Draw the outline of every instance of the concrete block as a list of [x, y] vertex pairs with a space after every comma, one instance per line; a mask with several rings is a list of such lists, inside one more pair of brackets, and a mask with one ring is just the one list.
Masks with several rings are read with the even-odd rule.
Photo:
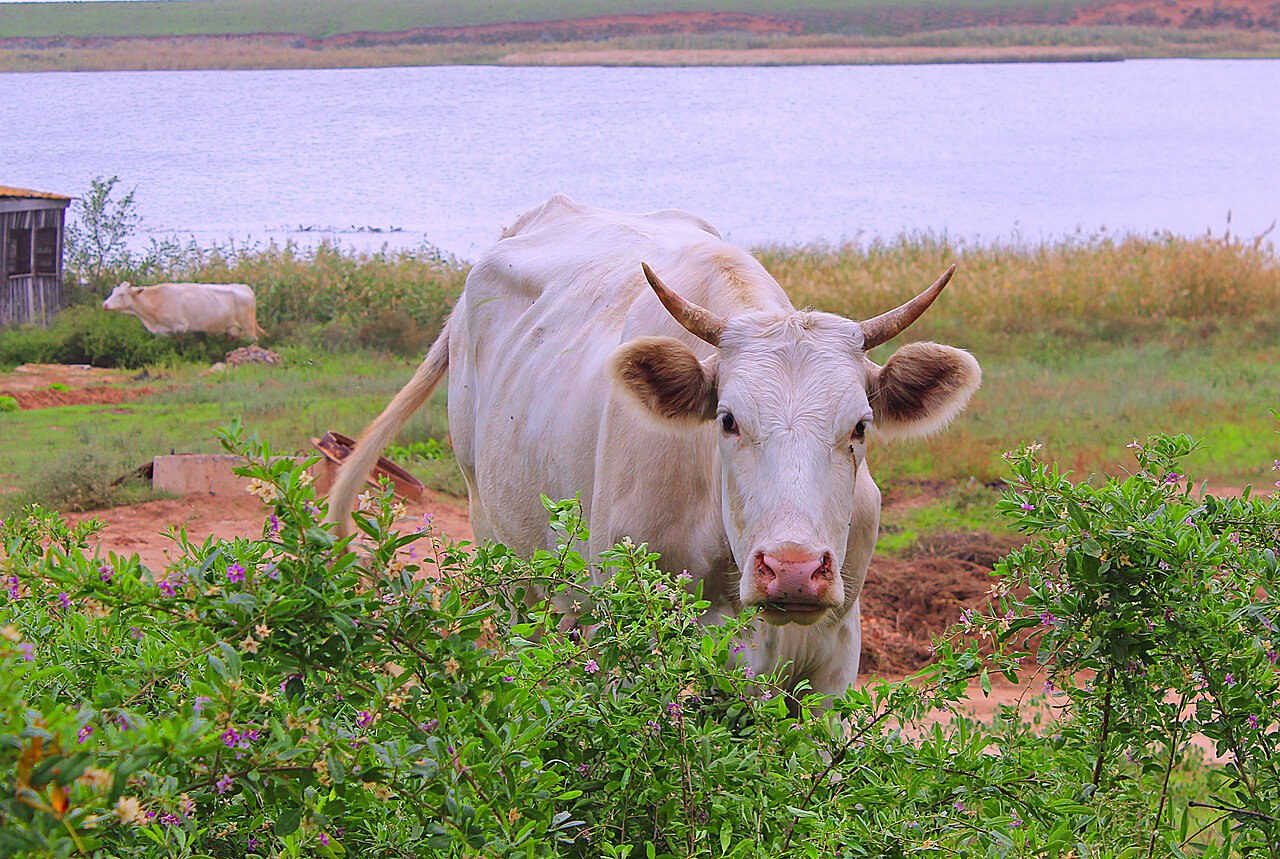
[[[156, 456], [153, 460], [152, 484], [155, 490], [186, 496], [191, 493], [241, 495], [247, 492], [248, 480], [233, 473], [232, 469], [244, 463], [240, 457], [227, 454], [183, 454]], [[317, 494], [326, 494], [332, 485], [337, 469], [335, 463], [322, 459], [310, 469], [316, 479]]]

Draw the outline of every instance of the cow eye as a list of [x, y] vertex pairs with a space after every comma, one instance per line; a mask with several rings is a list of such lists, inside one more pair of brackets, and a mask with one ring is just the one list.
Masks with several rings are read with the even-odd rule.
[[860, 420], [855, 426], [852, 435], [852, 439], [855, 441], [863, 441], [865, 437], [866, 425], [866, 421]]
[[739, 428], [732, 414], [726, 412], [721, 415], [720, 420], [721, 430], [728, 435], [739, 435]]

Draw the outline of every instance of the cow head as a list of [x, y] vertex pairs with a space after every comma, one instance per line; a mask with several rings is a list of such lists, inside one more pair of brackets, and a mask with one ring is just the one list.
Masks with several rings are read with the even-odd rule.
[[135, 287], [126, 281], [119, 284], [104, 301], [102, 306], [104, 310], [126, 311], [133, 307], [133, 296], [142, 291], [142, 287]]
[[723, 523], [741, 576], [737, 596], [743, 606], [760, 605], [769, 622], [812, 624], [841, 616], [855, 597], [856, 585], [841, 575], [855, 515], [855, 479], [864, 462], [869, 438], [922, 437], [943, 427], [962, 410], [980, 382], [980, 366], [968, 352], [932, 343], [905, 344], [881, 367], [867, 359], [866, 351], [896, 336], [922, 314], [950, 279], [954, 266], [924, 293], [892, 312], [861, 323], [822, 312], [750, 313], [726, 319], [681, 299], [644, 265], [645, 276], [672, 316], [694, 335], [718, 348], [715, 355], [703, 362], [680, 340], [657, 337], [640, 338], [622, 345], [613, 357], [614, 382], [658, 421], [691, 424], [713, 422], [718, 436]]

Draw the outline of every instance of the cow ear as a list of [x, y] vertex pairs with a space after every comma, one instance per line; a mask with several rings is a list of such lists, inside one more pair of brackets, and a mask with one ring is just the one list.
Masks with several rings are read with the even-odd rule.
[[610, 360], [610, 368], [614, 383], [623, 391], [625, 397], [644, 408], [649, 414], [667, 420], [694, 423], [711, 420], [715, 416], [716, 396], [714, 363], [706, 368], [689, 347], [676, 339], [661, 337], [642, 337], [624, 344], [615, 351]]
[[874, 415], [876, 434], [887, 439], [922, 437], [939, 431], [963, 410], [981, 382], [981, 370], [977, 361], [966, 351], [930, 342], [919, 342], [905, 345], [896, 351], [881, 369], [870, 364], [867, 389]]

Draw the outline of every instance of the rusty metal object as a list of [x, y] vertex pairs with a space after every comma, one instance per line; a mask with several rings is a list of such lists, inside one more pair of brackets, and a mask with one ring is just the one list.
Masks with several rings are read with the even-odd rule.
[[[424, 485], [404, 469], [384, 457], [379, 457], [373, 471], [366, 480], [369, 484], [376, 487], [380, 485], [380, 479], [385, 478], [392, 482], [394, 494], [408, 501], [418, 501], [424, 493]], [[355, 441], [346, 435], [329, 430], [322, 438], [311, 438], [312, 445], [330, 461], [340, 465], [355, 448]]]

